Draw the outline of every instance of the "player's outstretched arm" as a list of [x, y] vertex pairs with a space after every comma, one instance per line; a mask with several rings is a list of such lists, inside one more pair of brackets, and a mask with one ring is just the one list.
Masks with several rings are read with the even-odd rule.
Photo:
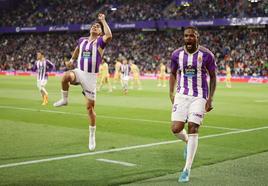
[[101, 23], [103, 24], [104, 30], [104, 34], [103, 39], [105, 43], [109, 43], [107, 42], [111, 41], [112, 37], [112, 33], [109, 26], [108, 25], [105, 19], [105, 15], [100, 13], [99, 15], [98, 13], [98, 18]]

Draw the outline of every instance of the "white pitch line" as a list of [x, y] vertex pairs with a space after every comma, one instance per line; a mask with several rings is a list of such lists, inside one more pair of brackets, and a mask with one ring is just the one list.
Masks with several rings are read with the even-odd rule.
[[[5, 106], [1, 106], [0, 104], [0, 108], [10, 109], [17, 110], [31, 111], [36, 112], [42, 112], [58, 114], [79, 115], [77, 116], [87, 116], [87, 114], [75, 113], [71, 112], [59, 111], [51, 110], [37, 109], [27, 108], [19, 107]], [[98, 117], [102, 118], [115, 119], [119, 120], [136, 121], [144, 122], [155, 123], [172, 123], [169, 121], [163, 121], [143, 119], [135, 118], [130, 118], [122, 117], [110, 116], [98, 115]], [[240, 130], [242, 129], [232, 128], [222, 127], [216, 126], [212, 126], [202, 125], [202, 127], [209, 128], [219, 129], [226, 130]]]
[[131, 167], [136, 166], [136, 164], [128, 163], [129, 162], [118, 161], [106, 159], [97, 159], [95, 160], [100, 161], [108, 163], [118, 164]]
[[[104, 154], [108, 153], [125, 151], [134, 149], [138, 149], [156, 146], [161, 145], [171, 144], [179, 142], [181, 142], [181, 140], [169, 140], [171, 141], [166, 141], [155, 143], [146, 144], [133, 146], [119, 148], [104, 150], [94, 152], [90, 152], [77, 154], [63, 156], [51, 158], [37, 160], [27, 161], [15, 163], [6, 164], [0, 165], [0, 169], [4, 168], [13, 167], [24, 165], [35, 164], [45, 162], [49, 162], [59, 160], [75, 158], [86, 156], [90, 156], [98, 154]], [[235, 134], [237, 134], [255, 131], [266, 129], [268, 129], [268, 125], [263, 127], [248, 129], [243, 129], [245, 130], [227, 132], [225, 133], [215, 134], [204, 136], [199, 137], [199, 139], [204, 139], [217, 137]]]
[[263, 103], [268, 102], [268, 100], [255, 100], [255, 102], [259, 103]]

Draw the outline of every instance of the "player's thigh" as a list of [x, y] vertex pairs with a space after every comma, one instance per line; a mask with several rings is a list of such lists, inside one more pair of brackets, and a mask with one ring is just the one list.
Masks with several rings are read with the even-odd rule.
[[83, 92], [85, 96], [87, 99], [95, 101], [96, 99], [96, 85], [97, 79], [96, 75], [91, 75], [87, 74], [83, 76], [82, 75], [81, 82], [81, 86], [83, 90]]
[[186, 121], [188, 117], [188, 113], [190, 102], [188, 96], [183, 95], [176, 93], [174, 100], [173, 108], [172, 109], [171, 120], [172, 122], [177, 121], [184, 122]]
[[37, 84], [38, 89], [41, 89], [43, 86], [44, 88], [47, 83], [47, 80], [39, 80], [38, 79]]
[[67, 72], [66, 71], [66, 75], [67, 75], [69, 79], [71, 84], [73, 85], [77, 85], [81, 83], [81, 79], [83, 75], [83, 71], [82, 71], [79, 69], [73, 69], [75, 70], [71, 70]]
[[190, 103], [189, 111], [188, 122], [190, 122], [200, 125], [202, 122], [204, 117], [205, 111], [206, 99], [202, 98], [193, 98], [193, 100], [191, 104]]

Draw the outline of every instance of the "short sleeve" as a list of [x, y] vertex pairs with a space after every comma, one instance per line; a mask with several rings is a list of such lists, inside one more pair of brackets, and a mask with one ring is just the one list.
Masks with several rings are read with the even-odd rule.
[[32, 67], [32, 71], [34, 71], [34, 73], [37, 69], [37, 61], [35, 61], [34, 65]]
[[47, 60], [47, 64], [49, 68], [48, 67], [48, 71], [52, 71], [55, 67], [55, 65], [49, 60]]
[[178, 53], [174, 51], [172, 54], [171, 58], [170, 67], [171, 71], [177, 71], [178, 67], [178, 59], [177, 61], [178, 57]]
[[215, 58], [213, 54], [212, 53], [208, 53], [207, 61], [206, 66], [207, 69], [209, 69], [207, 70], [211, 72], [216, 70], [217, 67], [216, 64]]
[[79, 47], [82, 42], [82, 41], [86, 38], [83, 37], [79, 38], [77, 42], [77, 46]]
[[103, 39], [103, 36], [102, 36], [100, 37], [99, 37], [97, 42], [99, 46], [103, 49], [106, 47], [106, 44]]

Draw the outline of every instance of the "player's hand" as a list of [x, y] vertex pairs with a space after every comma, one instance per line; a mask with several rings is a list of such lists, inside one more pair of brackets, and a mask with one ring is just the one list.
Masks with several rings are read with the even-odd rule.
[[65, 64], [68, 69], [71, 69], [73, 67], [73, 63], [70, 61], [65, 61]]
[[98, 14], [98, 19], [101, 21], [105, 20], [105, 15], [101, 13]]
[[212, 100], [213, 99], [209, 98], [206, 103], [205, 108], [206, 112], [208, 112], [212, 110], [213, 109], [212, 104]]
[[174, 94], [172, 93], [170, 93], [170, 99], [172, 104], [174, 104]]

